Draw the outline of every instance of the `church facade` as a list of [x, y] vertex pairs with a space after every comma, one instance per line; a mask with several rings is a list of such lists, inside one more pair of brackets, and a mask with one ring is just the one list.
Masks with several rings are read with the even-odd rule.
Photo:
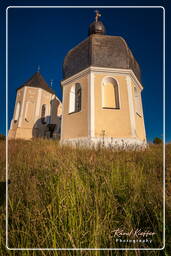
[[143, 87], [141, 83], [140, 72], [140, 68], [131, 51], [122, 37], [106, 35], [106, 31], [102, 22], [98, 20], [98, 14], [97, 12], [96, 19], [89, 27], [89, 37], [69, 51], [64, 60], [63, 69], [64, 78], [61, 84], [63, 91], [63, 109], [61, 133], [61, 142], [68, 143], [94, 144], [101, 143], [105, 145], [126, 144], [141, 145], [146, 143], [146, 137], [142, 104], [141, 93]]
[[[94, 23], [90, 24], [87, 38], [68, 52], [64, 60], [63, 69], [63, 79], [61, 83], [63, 94], [62, 105], [57, 97], [53, 93], [46, 89], [32, 87], [29, 89], [27, 85], [18, 90], [16, 103], [20, 101], [25, 102], [25, 110], [21, 110], [22, 119], [16, 118], [12, 119], [12, 127], [9, 134], [10, 136], [16, 132], [15, 138], [20, 137], [20, 134], [28, 133], [29, 135], [24, 137], [31, 137], [31, 131], [21, 130], [29, 126], [33, 130], [33, 124], [40, 116], [40, 109], [45, 103], [47, 113], [50, 117], [51, 121], [47, 121], [59, 128], [57, 137], [60, 137], [61, 143], [91, 145], [101, 143], [106, 146], [111, 145], [119, 145], [124, 143], [128, 145], [142, 145], [146, 144], [146, 138], [141, 93], [143, 89], [140, 74], [140, 67], [124, 39], [118, 36], [106, 35], [106, 30], [103, 24], [99, 19], [100, 14], [97, 11]], [[34, 132], [45, 134], [42, 123], [38, 132], [35, 125]], [[53, 98], [57, 102], [54, 108], [50, 105]], [[27, 102], [31, 102], [28, 97], [35, 97], [35, 102], [32, 104]], [[28, 122], [26, 116], [31, 119], [31, 114], [35, 110], [32, 121]], [[14, 116], [19, 114], [16, 105]], [[54, 136], [54, 130], [50, 135]], [[23, 121], [23, 113], [25, 114], [24, 119]], [[27, 88], [25, 93], [24, 88]]]
[[43, 78], [39, 71], [38, 71], [25, 83], [17, 89], [16, 101], [15, 105], [13, 118], [11, 122], [11, 126], [8, 135], [9, 139], [30, 139], [36, 137], [44, 137], [49, 138], [51, 137], [60, 138], [61, 121], [62, 109], [62, 105], [60, 101], [55, 94], [55, 93], [48, 85]]

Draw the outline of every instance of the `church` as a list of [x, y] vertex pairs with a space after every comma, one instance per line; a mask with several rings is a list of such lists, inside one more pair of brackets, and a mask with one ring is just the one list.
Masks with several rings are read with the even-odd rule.
[[119, 36], [115, 36], [107, 35], [105, 26], [100, 20], [101, 14], [97, 11], [94, 22], [90, 24], [88, 31], [88, 37], [68, 52], [64, 59], [63, 68], [63, 80], [61, 81], [62, 95], [62, 104], [53, 91], [45, 81], [39, 71], [34, 74], [29, 80], [17, 89], [17, 93], [14, 114], [9, 132], [9, 138], [18, 138], [29, 139], [36, 137], [58, 138], [62, 144], [81, 145], [96, 145], [101, 143], [105, 146], [126, 144], [127, 145], [146, 145], [146, 138], [141, 93], [143, 89], [141, 82], [140, 71], [140, 67], [124, 39]]
[[30, 139], [35, 137], [60, 138], [61, 121], [62, 109], [62, 105], [60, 101], [53, 90], [48, 85], [38, 70], [30, 79], [17, 89], [16, 101], [15, 105], [13, 118], [11, 122], [11, 126], [8, 135], [9, 139]]

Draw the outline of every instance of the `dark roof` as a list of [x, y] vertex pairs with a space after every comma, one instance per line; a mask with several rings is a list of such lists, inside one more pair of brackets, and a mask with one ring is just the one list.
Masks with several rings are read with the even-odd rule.
[[101, 67], [115, 68], [124, 69], [131, 69], [134, 73], [140, 82], [140, 69], [139, 65], [133, 55], [131, 51], [122, 37], [118, 36], [101, 35], [93, 34], [69, 51], [66, 56], [64, 60], [63, 67], [63, 75], [64, 79], [68, 78], [73, 75], [90, 66]]
[[53, 94], [55, 94], [55, 93], [48, 85], [40, 73], [41, 72], [36, 72], [30, 79], [21, 86], [18, 88], [17, 89], [17, 90], [25, 86], [40, 88], [45, 90]]

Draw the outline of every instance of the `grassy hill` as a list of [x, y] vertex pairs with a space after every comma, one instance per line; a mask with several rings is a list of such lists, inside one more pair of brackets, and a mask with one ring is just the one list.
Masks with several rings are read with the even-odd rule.
[[[60, 146], [57, 141], [36, 139], [32, 141], [15, 140], [9, 143], [9, 226], [9, 247], [14, 248], [118, 248], [126, 247], [147, 248], [162, 247], [163, 213], [163, 185], [162, 181], [163, 177], [162, 145], [150, 145], [146, 151], [123, 151], [99, 148], [96, 150], [79, 148], [73, 149], [66, 146]], [[60, 252], [44, 251], [24, 252], [6, 251], [5, 246], [4, 231], [5, 225], [4, 221], [5, 215], [4, 188], [5, 172], [5, 144], [1, 140], [0, 145], [1, 192], [0, 225], [0, 255], [124, 255], [169, 255], [169, 248], [164, 251], [150, 251], [146, 252], [122, 251], [94, 251]], [[117, 242], [117, 229], [127, 232], [138, 230], [154, 232], [151, 243]], [[167, 218], [170, 222], [170, 196], [171, 192], [170, 185], [171, 159], [171, 145], [168, 145], [166, 150], [167, 154], [166, 164], [167, 168]], [[167, 235], [171, 234], [170, 227], [167, 223]], [[129, 239], [125, 234], [121, 239]]]

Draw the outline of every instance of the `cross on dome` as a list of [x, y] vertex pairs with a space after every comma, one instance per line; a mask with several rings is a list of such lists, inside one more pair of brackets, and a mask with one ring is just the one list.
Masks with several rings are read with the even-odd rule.
[[96, 16], [95, 17], [95, 21], [98, 22], [99, 18], [100, 16], [101, 18], [101, 15], [99, 11], [100, 10], [95, 10]]
[[104, 35], [106, 34], [106, 30], [103, 24], [99, 19], [100, 16], [101, 18], [101, 15], [99, 11], [100, 10], [95, 10], [94, 12], [96, 13], [95, 20], [96, 21], [94, 21], [89, 25], [89, 29], [88, 34], [89, 35], [95, 34]]
[[40, 72], [40, 65], [38, 65], [37, 70], [37, 72]]
[[53, 78], [52, 80], [51, 78], [50, 83], [51, 89], [53, 85]]

